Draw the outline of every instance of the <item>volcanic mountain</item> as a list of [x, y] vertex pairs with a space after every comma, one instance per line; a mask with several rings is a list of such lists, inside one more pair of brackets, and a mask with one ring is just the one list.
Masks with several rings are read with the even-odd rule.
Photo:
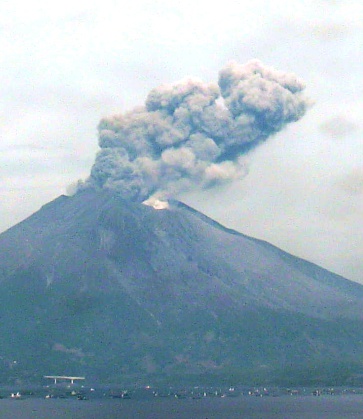
[[267, 243], [226, 228], [195, 210], [177, 201], [171, 201], [168, 209], [161, 210], [125, 200], [113, 192], [87, 190], [70, 197], [62, 196], [44, 206], [30, 217], [0, 235], [0, 380], [39, 381], [43, 375], [84, 375], [92, 382], [147, 382], [181, 380], [185, 382], [201, 383], [207, 381], [248, 382], [287, 381], [304, 383], [310, 380], [344, 381], [353, 378], [363, 357], [363, 287], [315, 265], [291, 255]]

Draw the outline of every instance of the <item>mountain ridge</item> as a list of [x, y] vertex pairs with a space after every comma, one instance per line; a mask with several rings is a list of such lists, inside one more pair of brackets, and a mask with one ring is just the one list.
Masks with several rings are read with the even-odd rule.
[[[226, 227], [219, 222], [214, 220], [208, 216], [204, 214], [184, 203], [176, 200], [170, 201], [177, 206], [186, 209], [201, 219], [218, 228], [219, 228], [228, 233], [237, 235], [260, 243], [268, 247], [272, 250], [276, 249], [276, 252], [289, 258], [292, 256], [296, 261], [307, 262], [307, 259], [298, 256], [290, 253], [271, 243], [265, 240], [250, 236], [240, 232], [234, 229]], [[341, 280], [347, 284], [354, 286], [357, 282], [344, 277], [341, 275], [333, 272], [328, 269], [323, 267], [316, 263], [308, 261], [310, 266], [314, 267], [327, 273], [333, 273], [336, 278], [340, 281]], [[357, 284], [361, 285], [360, 283]]]
[[65, 368], [101, 380], [171, 379], [171, 377], [232, 376], [238, 371], [245, 377], [259, 376], [266, 369], [265, 379], [278, 369], [295, 368], [325, 361], [355, 363], [363, 359], [362, 341], [363, 287], [315, 265], [287, 253], [268, 243], [229, 229], [182, 203], [171, 201], [169, 209], [159, 210], [126, 200], [111, 191], [84, 191], [71, 197], [62, 196], [45, 205], [37, 212], [0, 235], [0, 315], [3, 320], [0, 326], [0, 360], [18, 359], [17, 366], [10, 369], [5, 361], [0, 373], [0, 379], [9, 380], [14, 376], [30, 379], [52, 373], [65, 373]]

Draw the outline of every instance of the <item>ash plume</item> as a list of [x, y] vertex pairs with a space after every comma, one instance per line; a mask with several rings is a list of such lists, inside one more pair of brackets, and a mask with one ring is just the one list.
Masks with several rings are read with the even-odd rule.
[[194, 78], [189, 78], [174, 84], [161, 86], [152, 90], [147, 97], [145, 104], [124, 114], [112, 116], [101, 120], [98, 128], [100, 148], [88, 179], [78, 185], [78, 189], [91, 188], [116, 190], [130, 200], [143, 201], [153, 196], [164, 198], [195, 187], [208, 188], [243, 176], [245, 171], [241, 156], [279, 131], [288, 123], [299, 120], [306, 112], [310, 102], [303, 96], [304, 84], [293, 74], [287, 74], [265, 66], [260, 61], [254, 60], [242, 65], [232, 62], [220, 71], [218, 84], [206, 83]]

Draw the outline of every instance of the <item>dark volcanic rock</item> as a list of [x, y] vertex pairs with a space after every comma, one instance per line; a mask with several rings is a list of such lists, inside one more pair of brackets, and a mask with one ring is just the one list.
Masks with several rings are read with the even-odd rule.
[[262, 381], [285, 369], [284, 376], [320, 365], [333, 365], [338, 361], [346, 365], [356, 365], [363, 356], [362, 340], [363, 287], [308, 262], [288, 254], [269, 244], [228, 229], [180, 202], [172, 202], [169, 210], [160, 210], [127, 201], [112, 193], [87, 191], [71, 197], [61, 196], [24, 221], [0, 235], [0, 380], [38, 379], [44, 374], [82, 374], [93, 380], [115, 382], [182, 379], [200, 382], [209, 377], [219, 380], [250, 380], [259, 376]]

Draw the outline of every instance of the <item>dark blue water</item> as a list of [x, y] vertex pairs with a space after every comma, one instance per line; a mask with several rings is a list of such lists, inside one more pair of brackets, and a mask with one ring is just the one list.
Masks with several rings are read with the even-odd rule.
[[48, 419], [52, 418], [83, 419], [113, 419], [117, 418], [130, 419], [215, 419], [254, 418], [267, 419], [271, 418], [286, 419], [322, 419], [363, 418], [363, 395], [340, 395], [338, 396], [325, 396], [315, 397], [311, 396], [299, 397], [292, 396], [270, 397], [205, 398], [199, 399], [160, 399], [139, 401], [135, 400], [66, 400], [52, 399], [48, 400], [38, 399], [11, 400], [7, 399], [0, 400], [0, 419]]

